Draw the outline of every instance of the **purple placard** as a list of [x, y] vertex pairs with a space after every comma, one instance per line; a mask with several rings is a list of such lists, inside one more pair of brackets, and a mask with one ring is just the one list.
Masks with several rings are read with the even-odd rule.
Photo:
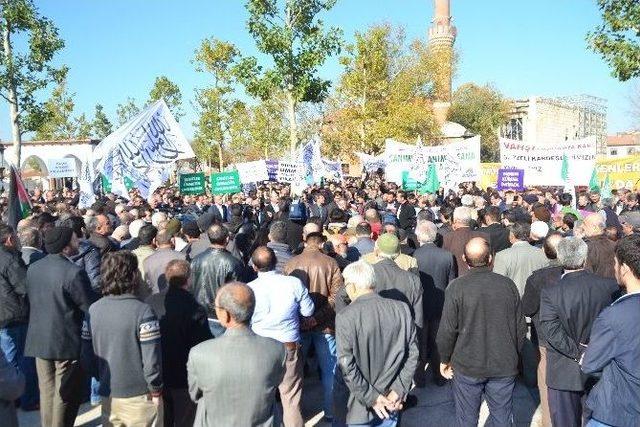
[[277, 181], [277, 176], [279, 164], [279, 160], [265, 160], [267, 170], [269, 178], [269, 181]]
[[497, 191], [510, 190], [520, 191], [524, 190], [524, 169], [506, 169], [502, 168], [498, 170], [497, 183]]

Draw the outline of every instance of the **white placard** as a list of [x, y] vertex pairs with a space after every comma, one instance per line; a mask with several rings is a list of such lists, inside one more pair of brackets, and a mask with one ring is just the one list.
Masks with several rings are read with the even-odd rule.
[[60, 159], [49, 159], [47, 162], [47, 166], [49, 173], [49, 178], [58, 178], [77, 177], [77, 172], [76, 163], [73, 158], [62, 158]]
[[254, 161], [236, 164], [236, 167], [239, 173], [240, 181], [243, 184], [255, 183], [259, 182], [268, 181], [269, 177], [267, 168], [266, 163], [263, 159], [258, 161]]
[[550, 145], [536, 145], [525, 142], [500, 138], [500, 145], [501, 163], [503, 168], [509, 168], [524, 169], [524, 186], [560, 186], [565, 184], [561, 177], [563, 156], [567, 155], [569, 170], [569, 180], [572, 185], [588, 185], [595, 166], [596, 156], [596, 136]]
[[304, 164], [300, 162], [280, 161], [278, 167], [277, 181], [283, 183], [290, 183], [295, 182], [300, 180], [299, 177], [304, 175]]

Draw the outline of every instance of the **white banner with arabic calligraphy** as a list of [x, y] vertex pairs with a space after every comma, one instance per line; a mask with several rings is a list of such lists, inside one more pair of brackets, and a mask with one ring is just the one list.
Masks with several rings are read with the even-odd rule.
[[413, 176], [425, 176], [429, 163], [434, 163], [442, 187], [446, 189], [453, 189], [463, 182], [479, 181], [481, 176], [480, 157], [480, 137], [478, 136], [457, 142], [435, 146], [422, 146], [420, 152], [415, 152], [418, 146], [401, 143], [390, 139], [386, 140], [384, 154], [386, 167], [385, 172], [387, 180], [402, 185], [402, 172], [409, 172]]
[[116, 194], [127, 194], [124, 182], [125, 177], [129, 178], [140, 191], [141, 195], [146, 198], [167, 179], [173, 164], [178, 160], [186, 159], [195, 157], [193, 150], [170, 111], [164, 100], [159, 100], [149, 106], [103, 140], [95, 149], [93, 153], [94, 164], [97, 163], [96, 169], [112, 182], [112, 191]]
[[379, 169], [385, 169], [385, 159], [384, 154], [377, 156], [370, 155], [365, 153], [357, 152], [356, 153], [362, 165], [362, 166], [366, 172], [375, 172]]
[[548, 145], [532, 144], [525, 142], [500, 138], [500, 147], [501, 163], [503, 168], [509, 168], [524, 169], [524, 186], [564, 185], [561, 175], [561, 168], [564, 154], [568, 157], [569, 177], [572, 185], [588, 185], [595, 166], [597, 145], [596, 136], [573, 141], [566, 141], [558, 144]]

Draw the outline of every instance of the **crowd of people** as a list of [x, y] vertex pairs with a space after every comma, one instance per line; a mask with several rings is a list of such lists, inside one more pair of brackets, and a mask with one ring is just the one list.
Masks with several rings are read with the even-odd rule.
[[183, 196], [173, 187], [161, 187], [147, 201], [134, 189], [126, 196], [104, 195], [89, 208], [78, 209], [78, 191], [32, 191], [30, 215], [16, 224], [7, 224], [7, 208], [0, 228], [0, 424], [17, 427], [16, 407], [40, 411], [42, 426], [71, 427], [83, 402], [100, 405], [104, 426], [304, 426], [301, 404], [304, 381], [319, 372], [325, 420], [333, 425], [395, 426], [405, 410], [415, 404], [412, 388], [451, 383], [455, 405], [455, 426], [477, 426], [482, 399], [488, 403], [490, 426], [514, 425], [513, 396], [517, 377], [540, 391], [542, 426], [638, 426], [640, 410], [640, 195], [623, 188], [604, 198], [597, 191], [572, 194], [554, 188], [533, 188], [522, 192], [482, 190], [470, 182], [453, 191], [422, 195], [404, 191], [378, 173], [309, 187], [298, 197], [283, 183], [263, 183], [243, 194]]

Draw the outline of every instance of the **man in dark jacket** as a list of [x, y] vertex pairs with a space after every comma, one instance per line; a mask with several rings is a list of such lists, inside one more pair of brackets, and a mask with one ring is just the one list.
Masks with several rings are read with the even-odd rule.
[[563, 272], [563, 268], [559, 263], [557, 259], [557, 247], [563, 236], [558, 232], [554, 232], [546, 237], [543, 248], [545, 255], [549, 261], [549, 266], [537, 270], [533, 272], [526, 282], [524, 293], [522, 300], [522, 307], [524, 315], [532, 318], [533, 325], [534, 343], [537, 342], [539, 348], [540, 356], [537, 372], [537, 380], [541, 403], [541, 407], [543, 419], [543, 426], [551, 426], [551, 422], [548, 403], [546, 380], [546, 364], [547, 344], [541, 329], [539, 320], [540, 302], [540, 295], [543, 288], [559, 281]]
[[223, 225], [215, 224], [210, 226], [207, 232], [211, 247], [194, 258], [192, 262], [192, 280], [193, 294], [198, 302], [207, 309], [212, 334], [217, 337], [225, 333], [216, 317], [213, 305], [216, 293], [221, 286], [232, 281], [247, 281], [247, 271], [240, 261], [229, 252], [226, 248], [229, 241], [229, 232]]
[[432, 369], [433, 380], [438, 385], [444, 385], [444, 380], [439, 371], [440, 359], [436, 343], [436, 335], [438, 330], [443, 308], [445, 291], [449, 283], [456, 278], [457, 272], [453, 255], [449, 252], [436, 246], [435, 241], [437, 237], [437, 227], [431, 222], [419, 222], [416, 232], [420, 246], [413, 255], [417, 262], [423, 292], [424, 318], [424, 329], [423, 334], [419, 342], [422, 356], [419, 363], [416, 379], [416, 386], [424, 386], [424, 369], [428, 360]]
[[68, 259], [78, 252], [78, 239], [70, 227], [54, 227], [45, 234], [44, 238], [46, 251], [49, 255], [32, 265], [27, 272], [27, 290], [31, 308], [25, 350], [26, 355], [35, 357], [41, 397], [40, 408], [42, 425], [57, 427], [73, 425], [83, 394], [84, 375], [80, 367], [81, 328], [83, 319], [91, 302], [92, 293], [86, 272]]
[[562, 240], [558, 246], [558, 259], [565, 270], [562, 278], [557, 282], [542, 289], [540, 307], [540, 326], [548, 344], [547, 353], [547, 373], [546, 377], [550, 412], [553, 425], [571, 427], [582, 425], [582, 400], [585, 390], [585, 377], [580, 370], [579, 361], [588, 343], [592, 325], [599, 313], [612, 302], [612, 296], [618, 289], [615, 281], [598, 276], [584, 269], [588, 251], [587, 244], [579, 238], [569, 237]]
[[46, 255], [42, 249], [42, 234], [36, 227], [25, 227], [18, 231], [18, 239], [20, 242], [20, 248], [23, 261], [27, 267], [31, 264], [41, 259]]
[[499, 207], [493, 206], [488, 206], [485, 210], [484, 221], [486, 225], [477, 230], [483, 232], [490, 236], [491, 248], [494, 254], [504, 249], [511, 247], [511, 243], [509, 237], [510, 231], [500, 222], [501, 218], [501, 211]]
[[519, 293], [513, 281], [490, 271], [492, 257], [489, 243], [484, 238], [473, 238], [467, 244], [464, 251], [464, 259], [470, 268], [469, 273], [451, 282], [445, 292], [445, 302], [437, 338], [437, 342], [442, 361], [441, 374], [446, 378], [453, 379], [453, 391], [456, 410], [457, 426], [477, 426], [481, 401], [484, 393], [489, 408], [492, 424], [504, 426], [513, 424], [513, 392], [518, 368], [519, 352], [526, 336], [527, 329], [521, 306]]
[[605, 220], [599, 213], [595, 213], [588, 216], [584, 219], [583, 226], [584, 231], [588, 248], [587, 260], [585, 266], [586, 270], [603, 277], [615, 279], [614, 264], [615, 242], [611, 241], [605, 234], [606, 225]]
[[277, 262], [275, 270], [278, 273], [282, 274], [285, 265], [293, 256], [292, 252], [289, 246], [286, 242], [286, 224], [282, 221], [275, 221], [271, 223], [269, 230], [267, 247], [273, 250], [276, 256]]
[[414, 206], [410, 204], [408, 200], [404, 191], [399, 191], [396, 195], [398, 206], [397, 215], [400, 228], [406, 231], [414, 228], [416, 224], [416, 212]]
[[596, 425], [606, 425], [626, 427], [636, 427], [640, 418], [640, 347], [640, 335], [636, 332], [640, 321], [640, 236], [626, 237], [618, 243], [616, 250], [615, 269], [618, 282], [626, 288], [626, 294], [618, 299], [609, 307], [603, 310], [593, 324], [589, 344], [581, 361], [582, 371], [587, 374], [601, 374], [600, 381], [589, 394], [586, 405], [592, 412], [591, 416]]
[[85, 224], [82, 217], [76, 216], [65, 220], [62, 225], [73, 229], [75, 234], [79, 240], [79, 244], [78, 253], [70, 258], [74, 263], [84, 269], [88, 276], [91, 282], [91, 286], [94, 292], [97, 296], [101, 296], [100, 281], [100, 267], [102, 255], [99, 248], [88, 240], [84, 238], [85, 234]]
[[482, 237], [490, 242], [490, 238], [488, 234], [474, 231], [471, 229], [471, 225], [474, 221], [471, 215], [472, 210], [467, 207], [459, 207], [454, 210], [453, 217], [453, 231], [446, 233], [443, 237], [443, 248], [451, 252], [455, 257], [458, 270], [457, 276], [459, 277], [468, 273], [469, 269], [463, 258], [465, 245], [474, 237]]
[[89, 241], [100, 250], [101, 255], [118, 250], [118, 246], [114, 241], [110, 239], [110, 236], [113, 231], [112, 224], [108, 216], [103, 214], [99, 214], [89, 220], [87, 226], [87, 230], [89, 234]]
[[[383, 421], [385, 426], [396, 425], [402, 405], [411, 389], [412, 379], [418, 360], [416, 329], [408, 306], [404, 303], [383, 298], [377, 294], [373, 268], [362, 260], [346, 267], [344, 274], [347, 294], [353, 302], [336, 316], [336, 330], [339, 365], [345, 383], [349, 391], [348, 402], [339, 402], [347, 406], [346, 422], [350, 425], [380, 425]], [[387, 329], [387, 325], [393, 325], [394, 333], [390, 334]]]
[[[37, 378], [33, 359], [24, 356], [25, 343], [28, 325], [29, 307], [26, 282], [26, 267], [17, 249], [18, 240], [12, 227], [0, 223], [0, 346], [8, 362], [23, 373], [28, 384], [20, 401], [23, 410], [32, 410], [36, 408], [38, 403]], [[35, 228], [29, 228], [29, 234], [39, 236], [39, 230]], [[37, 238], [33, 237], [32, 243], [37, 246]]]

